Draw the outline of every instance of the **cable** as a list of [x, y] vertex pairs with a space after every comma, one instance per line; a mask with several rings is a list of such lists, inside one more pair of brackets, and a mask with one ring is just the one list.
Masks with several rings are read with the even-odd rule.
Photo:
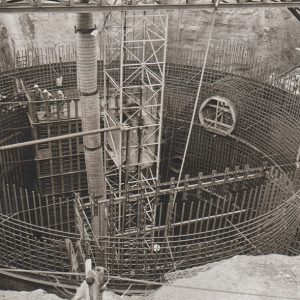
[[0, 102], [0, 106], [3, 105], [21, 105], [28, 104], [28, 101], [11, 101], [9, 102]]
[[[101, 35], [102, 33], [105, 29], [105, 27], [109, 17], [112, 13], [112, 11], [111, 11], [106, 15], [104, 12], [104, 17], [105, 17], [102, 28], [101, 32], [98, 34]], [[109, 4], [111, 7], [116, 4], [117, 0], [115, 0], [113, 4], [111, 4], [113, 5]]]
[[19, 164], [27, 162], [32, 162], [36, 160], [34, 159], [28, 159], [26, 160], [13, 161], [5, 162], [1, 162], [0, 165], [6, 165]]
[[14, 131], [26, 129], [33, 128], [30, 126], [25, 126], [23, 127], [9, 128], [1, 129], [1, 132], [10, 131]]
[[[61, 294], [62, 294], [68, 299], [71, 295], [73, 298], [74, 294], [72, 293], [71, 293], [65, 289], [61, 283], [55, 275], [48, 275], [50, 274], [46, 275], [46, 276], [48, 280], [52, 286], [53, 287]], [[54, 278], [56, 280], [56, 284], [57, 284], [60, 286], [60, 290], [54, 283], [53, 285], [53, 281], [51, 281], [50, 276]]]
[[133, 279], [115, 276], [111, 276], [111, 278], [115, 279], [124, 280], [131, 282], [143, 283], [148, 285], [167, 286], [178, 288], [189, 289], [203, 291], [214, 292], [232, 294], [246, 295], [264, 297], [268, 298], [285, 299], [295, 299], [299, 300], [299, 297], [289, 297], [285, 296], [269, 295], [255, 293], [251, 293], [235, 291], [223, 290], [219, 289], [215, 289], [196, 287], [190, 286], [177, 284], [161, 283], [154, 282], [143, 280]]
[[[178, 181], [180, 181], [182, 174], [188, 149], [191, 135], [195, 117], [197, 109], [200, 96], [201, 89], [204, 77], [204, 73], [208, 57], [213, 31], [217, 13], [217, 12], [216, 8], [213, 13], [213, 18], [210, 30], [207, 46], [204, 59], [202, 70], [196, 98], [195, 102], [189, 130], [186, 143], [181, 166], [180, 171], [178, 177]], [[173, 202], [175, 203], [177, 194], [177, 191], [174, 196]], [[180, 186], [178, 182], [177, 187]]]

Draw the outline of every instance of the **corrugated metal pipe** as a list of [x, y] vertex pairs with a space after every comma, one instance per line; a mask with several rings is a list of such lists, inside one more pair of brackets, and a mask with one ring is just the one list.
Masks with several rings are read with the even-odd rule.
[[[93, 13], [79, 13], [77, 16], [76, 36], [77, 46], [77, 76], [82, 114], [82, 125], [83, 131], [95, 130], [100, 128], [100, 103], [97, 82], [97, 58], [96, 37], [91, 34], [95, 28]], [[103, 159], [103, 153], [100, 134], [96, 134], [83, 137], [85, 152], [85, 158], [88, 183], [88, 189], [89, 193], [93, 198], [98, 200], [105, 195], [106, 191], [105, 185]], [[99, 211], [95, 211], [95, 216], [93, 219], [93, 224], [94, 234], [103, 236], [106, 235], [106, 225], [104, 207], [100, 205]]]

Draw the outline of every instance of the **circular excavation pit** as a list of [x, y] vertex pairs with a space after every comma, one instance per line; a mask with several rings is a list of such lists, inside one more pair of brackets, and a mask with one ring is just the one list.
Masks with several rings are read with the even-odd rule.
[[[127, 188], [118, 189], [111, 183], [104, 200], [92, 201], [87, 192], [87, 179], [82, 136], [78, 136], [0, 151], [0, 176], [1, 180], [0, 199], [0, 263], [2, 267], [45, 271], [82, 273], [77, 276], [56, 275], [61, 283], [75, 288], [83, 275], [85, 259], [91, 258], [94, 264], [104, 266], [111, 276], [109, 286], [122, 293], [131, 283], [117, 277], [148, 280], [163, 280], [165, 273], [197, 266], [241, 254], [299, 253], [297, 228], [299, 224], [300, 208], [298, 204], [299, 174], [298, 162], [299, 158], [300, 103], [297, 95], [285, 88], [281, 81], [270, 81], [268, 76], [260, 71], [247, 73], [207, 64], [183, 170], [183, 176], [178, 180], [197, 92], [202, 66], [202, 55], [194, 53], [195, 62], [183, 61], [183, 50], [173, 49], [167, 57], [163, 102], [160, 156], [160, 180], [147, 185], [142, 181]], [[0, 89], [8, 97], [0, 102], [0, 141], [3, 146], [78, 132], [82, 131], [80, 98], [77, 91], [76, 63], [67, 59], [57, 61], [47, 61], [38, 65], [28, 61], [24, 66], [0, 73]], [[39, 102], [34, 99], [34, 83], [56, 95], [60, 89], [65, 98]], [[129, 103], [123, 122], [148, 122], [151, 118], [142, 112], [139, 119], [132, 119], [137, 104]], [[104, 208], [107, 232], [104, 237], [96, 234], [98, 211]], [[98, 91], [104, 91], [103, 60], [98, 63]], [[113, 150], [114, 132], [102, 136], [108, 153]], [[157, 167], [150, 164], [139, 170], [142, 178]], [[122, 178], [133, 177], [137, 169], [130, 167], [121, 174]], [[114, 179], [111, 160], [107, 162], [108, 183]], [[131, 144], [127, 163], [138, 148], [138, 144]], [[128, 143], [138, 134], [138, 129], [122, 140]], [[146, 286], [141, 283], [134, 283], [132, 290], [137, 292]], [[109, 127], [113, 124], [102, 115], [102, 126]], [[133, 96], [133, 102], [145, 96], [145, 90]], [[145, 130], [141, 139], [147, 140], [150, 131]], [[104, 95], [100, 92], [99, 107], [103, 104]], [[240, 58], [240, 64], [248, 64], [244, 56]], [[118, 106], [111, 106], [111, 111], [118, 111]]]

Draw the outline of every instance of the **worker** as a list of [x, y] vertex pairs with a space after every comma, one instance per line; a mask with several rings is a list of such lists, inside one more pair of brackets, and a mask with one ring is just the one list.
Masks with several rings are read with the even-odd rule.
[[34, 84], [33, 89], [33, 101], [37, 102], [35, 104], [35, 105], [37, 109], [37, 111], [41, 111], [42, 110], [42, 106], [43, 96], [42, 91], [39, 87], [38, 84]]
[[[6, 105], [2, 104], [2, 105], [0, 104], [0, 113], [1, 111], [3, 112], [11, 110], [11, 108], [10, 110], [11, 105]], [[2, 102], [7, 102], [7, 97], [5, 95], [1, 94], [0, 95], [0, 103]]]
[[45, 118], [47, 115], [50, 116], [51, 116], [51, 103], [50, 101], [54, 99], [53, 96], [48, 90], [44, 89], [42, 93], [42, 95], [45, 107], [45, 116], [44, 114]]
[[61, 90], [58, 90], [57, 93], [57, 99], [60, 100], [57, 104], [58, 112], [60, 115], [61, 116], [65, 115], [64, 114], [64, 101], [61, 100], [64, 100], [66, 98]]
[[6, 102], [7, 100], [7, 96], [6, 96], [2, 94], [0, 94], [0, 102]]

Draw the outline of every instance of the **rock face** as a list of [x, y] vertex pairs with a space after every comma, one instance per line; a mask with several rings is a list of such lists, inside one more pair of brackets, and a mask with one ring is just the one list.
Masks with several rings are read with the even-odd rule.
[[[231, 9], [219, 11], [215, 23], [212, 40], [213, 43], [223, 40], [230, 40], [256, 50], [256, 54], [262, 58], [264, 64], [277, 67], [297, 65], [300, 60], [300, 52], [295, 51], [296, 47], [300, 46], [298, 39], [300, 35], [300, 22], [285, 8], [271, 9]], [[4, 14], [0, 16], [0, 24], [5, 26], [12, 41], [10, 47], [13, 54], [13, 45], [16, 49], [32, 47], [51, 47], [66, 44], [71, 44], [75, 42], [74, 26], [76, 23], [76, 14], [68, 14], [56, 13], [40, 14]], [[207, 10], [199, 10], [195, 11], [185, 10], [179, 11], [170, 11], [168, 46], [192, 49], [205, 49], [212, 20], [212, 13]], [[100, 12], [95, 15], [95, 22], [97, 26], [101, 30], [103, 23], [103, 16]]]
[[76, 14], [61, 14], [53, 13], [45, 14], [39, 13], [37, 14], [4, 14], [0, 16], [0, 23], [6, 27], [11, 37], [15, 44], [15, 48], [19, 49], [31, 47], [51, 47], [64, 44], [74, 43], [74, 27], [76, 20], [75, 21]]
[[14, 53], [12, 49], [14, 48], [12, 39], [9, 36], [7, 29], [4, 25], [0, 25], [0, 70], [3, 70], [14, 66], [14, 56], [13, 58]]
[[[229, 9], [218, 12], [216, 19], [212, 37], [212, 43], [227, 40], [244, 45], [249, 48], [255, 48], [257, 57], [259, 55], [267, 66], [271, 64], [277, 67], [297, 64], [300, 60], [300, 53], [294, 50], [299, 46], [298, 37], [300, 33], [300, 22], [286, 9], [234, 9]], [[181, 48], [204, 49], [206, 46], [212, 21], [212, 13], [209, 11], [187, 11], [183, 10], [174, 12], [170, 15], [169, 32], [170, 46], [177, 46]]]

